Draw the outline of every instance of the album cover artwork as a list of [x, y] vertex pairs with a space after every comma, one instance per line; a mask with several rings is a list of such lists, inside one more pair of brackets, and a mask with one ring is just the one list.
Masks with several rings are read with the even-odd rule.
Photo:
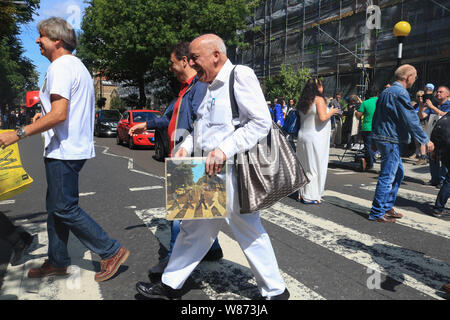
[[227, 214], [226, 205], [227, 201], [226, 194], [226, 166], [224, 166], [219, 174], [210, 176], [205, 171], [206, 158], [169, 158], [165, 160], [166, 170], [166, 200], [167, 220], [182, 220], [211, 219], [224, 218]]

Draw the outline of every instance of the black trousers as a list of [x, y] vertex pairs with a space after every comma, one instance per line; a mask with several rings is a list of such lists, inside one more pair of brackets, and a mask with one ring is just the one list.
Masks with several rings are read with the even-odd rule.
[[0, 212], [0, 239], [8, 242], [11, 246], [15, 246], [19, 242], [23, 241], [27, 243], [32, 240], [32, 235], [24, 229], [20, 227], [15, 226], [11, 220], [2, 212]]
[[0, 212], [0, 239], [2, 239], [6, 241], [8, 241], [9, 236], [13, 234], [16, 230], [17, 228], [6, 215], [2, 212]]

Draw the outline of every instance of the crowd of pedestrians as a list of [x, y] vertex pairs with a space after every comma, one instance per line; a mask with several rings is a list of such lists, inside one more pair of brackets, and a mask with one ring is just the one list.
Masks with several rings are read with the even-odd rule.
[[[142, 295], [151, 299], [173, 299], [181, 297], [183, 285], [199, 263], [211, 252], [215, 252], [213, 260], [218, 260], [223, 256], [216, 236], [224, 223], [228, 225], [250, 263], [261, 296], [269, 300], [288, 299], [290, 294], [281, 275], [270, 239], [263, 226], [258, 212], [240, 214], [240, 210], [236, 168], [226, 162], [237, 154], [250, 149], [268, 135], [274, 122], [293, 138], [291, 142], [310, 182], [299, 190], [297, 200], [306, 205], [320, 205], [325, 188], [332, 132], [340, 130], [341, 141], [347, 148], [356, 143], [355, 137], [361, 134], [365, 148], [361, 163], [363, 171], [373, 167], [376, 149], [381, 155], [381, 168], [369, 220], [379, 222], [394, 222], [404, 216], [394, 209], [398, 190], [404, 176], [401, 154], [401, 145], [409, 143], [410, 136], [416, 141], [420, 157], [427, 152], [430, 164], [431, 182], [441, 189], [432, 213], [438, 217], [445, 215], [444, 208], [450, 193], [449, 152], [441, 143], [437, 149], [431, 139], [441, 117], [445, 117], [450, 109], [450, 90], [444, 86], [438, 87], [434, 96], [434, 86], [427, 85], [414, 107], [407, 91], [417, 80], [416, 68], [404, 64], [395, 71], [395, 82], [379, 93], [373, 88], [364, 102], [356, 94], [350, 97], [345, 108], [341, 102], [342, 94], [338, 91], [331, 101], [325, 97], [323, 83], [318, 77], [307, 80], [298, 102], [279, 96], [271, 103], [266, 100], [254, 71], [246, 66], [232, 64], [227, 55], [227, 49], [222, 39], [215, 34], [205, 34], [188, 43], [181, 43], [172, 48], [170, 69], [182, 85], [173, 111], [157, 121], [140, 124], [130, 129], [130, 135], [161, 125], [168, 125], [170, 135], [171, 157], [187, 157], [200, 154], [206, 157], [206, 172], [210, 175], [216, 174], [227, 164], [227, 217], [223, 219], [207, 219], [192, 221], [174, 222], [169, 256], [149, 271], [161, 274], [160, 280], [153, 282], [138, 282], [135, 289]], [[70, 230], [89, 250], [101, 256], [100, 268], [94, 279], [99, 282], [111, 279], [131, 253], [116, 240], [111, 238], [89, 215], [78, 206], [78, 175], [86, 161], [94, 157], [93, 124], [95, 104], [94, 89], [91, 76], [81, 61], [72, 54], [77, 44], [75, 31], [64, 19], [51, 18], [38, 23], [39, 37], [36, 41], [45, 57], [51, 62], [41, 91], [42, 113], [36, 114], [31, 125], [22, 126], [16, 131], [0, 134], [0, 147], [4, 148], [28, 136], [43, 133], [45, 138], [44, 161], [48, 188], [46, 200], [48, 239], [48, 258], [42, 266], [28, 270], [28, 277], [39, 278], [51, 275], [65, 276], [71, 261], [67, 247]], [[22, 255], [32, 240], [29, 234], [5, 221], [8, 226], [8, 242], [19, 244], [15, 255]], [[234, 95], [239, 111], [239, 117], [234, 119], [230, 101], [230, 78], [234, 74]]]
[[4, 113], [0, 115], [0, 125], [1, 129], [16, 129], [16, 128], [26, 124], [26, 112], [24, 111], [19, 112], [14, 110], [10, 111], [5, 110], [5, 112]]

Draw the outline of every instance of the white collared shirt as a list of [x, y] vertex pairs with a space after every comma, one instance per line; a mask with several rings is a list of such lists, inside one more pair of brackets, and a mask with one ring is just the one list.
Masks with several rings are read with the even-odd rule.
[[[204, 156], [219, 147], [229, 160], [236, 154], [251, 149], [257, 142], [268, 134], [272, 125], [272, 120], [259, 82], [253, 70], [245, 66], [240, 65], [236, 67], [234, 89], [239, 112], [239, 120], [233, 121], [229, 91], [229, 77], [234, 66], [228, 59], [212, 83], [208, 85], [205, 97], [197, 110], [197, 119], [194, 125], [193, 133], [186, 138], [181, 145], [190, 154], [195, 150], [195, 156], [201, 156], [201, 151], [205, 151]], [[241, 127], [236, 130], [234, 125], [241, 123]]]

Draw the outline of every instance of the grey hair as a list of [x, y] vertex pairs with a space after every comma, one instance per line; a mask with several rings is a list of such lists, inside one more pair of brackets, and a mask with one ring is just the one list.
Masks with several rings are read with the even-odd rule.
[[224, 42], [220, 37], [219, 39], [218, 39], [216, 44], [219, 51], [221, 53], [225, 55], [227, 54], [227, 50], [226, 46]]
[[407, 79], [407, 77], [414, 74], [414, 72], [417, 72], [415, 68], [412, 66], [408, 64], [407, 64], [400, 66], [395, 72], [395, 79], [398, 80], [402, 81]]
[[51, 18], [41, 21], [37, 24], [37, 29], [39, 32], [43, 31], [48, 38], [54, 41], [59, 40], [63, 41], [63, 48], [73, 53], [77, 46], [77, 38], [74, 30], [72, 26], [65, 20], [61, 18], [55, 17], [51, 17]]

